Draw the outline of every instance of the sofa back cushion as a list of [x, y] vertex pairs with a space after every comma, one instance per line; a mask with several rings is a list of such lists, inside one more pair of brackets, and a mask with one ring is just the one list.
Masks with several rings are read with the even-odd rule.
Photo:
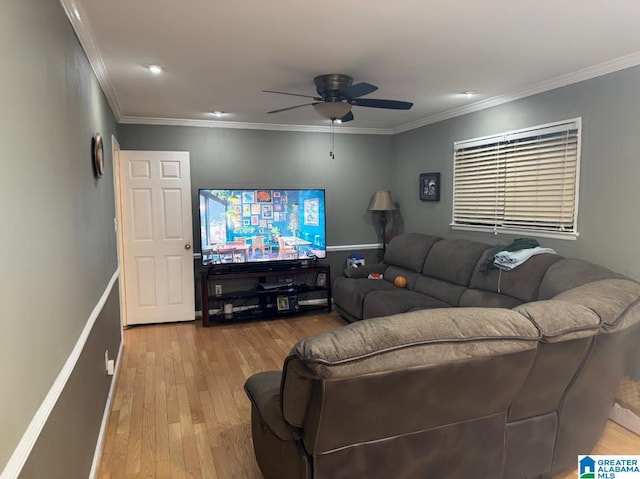
[[479, 265], [478, 263], [482, 255], [490, 246], [486, 244], [460, 239], [444, 239], [434, 244], [426, 258], [422, 271], [423, 275], [429, 276], [462, 286], [467, 287], [473, 273]]
[[418, 233], [407, 233], [393, 238], [387, 247], [384, 258], [384, 263], [417, 272], [421, 271], [426, 257], [433, 245], [441, 239], [439, 237], [420, 234]]
[[592, 282], [567, 290], [554, 297], [555, 300], [571, 303], [585, 307], [592, 311], [599, 316], [601, 329], [605, 333], [609, 333], [624, 329], [634, 325], [640, 321], [640, 283], [627, 279], [608, 279]]
[[[539, 254], [531, 257], [527, 261], [510, 271], [501, 271], [497, 269], [491, 269], [486, 275], [479, 267], [474, 270], [469, 286], [474, 289], [506, 295], [524, 302], [529, 302], [537, 299], [540, 286], [544, 277], [550, 266], [562, 259], [560, 256], [552, 254]], [[485, 252], [480, 261], [480, 265], [484, 262], [490, 250]]]
[[521, 300], [505, 294], [477, 289], [468, 288], [464, 292], [461, 297], [458, 304], [459, 307], [477, 307], [502, 308], [511, 309], [523, 303]]
[[625, 278], [624, 276], [613, 272], [601, 266], [593, 264], [583, 260], [572, 258], [565, 258], [550, 266], [541, 283], [537, 299], [542, 300], [550, 299], [562, 292], [579, 286], [585, 284], [604, 279], [615, 278], [621, 279]]
[[406, 288], [409, 290], [414, 290], [417, 280], [421, 277], [420, 273], [404, 268], [396, 266], [391, 265], [386, 268], [383, 277], [384, 280], [392, 284], [394, 284], [395, 279], [399, 276], [405, 277], [406, 282]]
[[460, 298], [467, 288], [463, 286], [439, 279], [427, 276], [420, 276], [417, 280], [414, 287], [415, 291], [442, 301], [451, 306], [458, 306]]
[[[447, 308], [414, 312], [362, 321], [303, 340], [295, 346], [285, 364], [282, 388], [283, 411], [286, 421], [295, 426], [304, 425], [303, 439], [308, 452], [315, 454], [354, 444], [394, 437], [444, 425], [505, 412], [524, 382], [535, 355], [540, 332], [521, 314], [502, 309]], [[489, 369], [497, 373], [488, 376], [480, 373]]]

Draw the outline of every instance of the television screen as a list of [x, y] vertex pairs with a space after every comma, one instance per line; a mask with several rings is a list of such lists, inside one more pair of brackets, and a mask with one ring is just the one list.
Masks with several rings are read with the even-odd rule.
[[298, 189], [294, 190], [276, 189], [199, 189], [199, 200], [202, 265], [234, 263], [255, 263], [322, 258], [326, 258], [325, 219], [325, 191], [321, 189]]

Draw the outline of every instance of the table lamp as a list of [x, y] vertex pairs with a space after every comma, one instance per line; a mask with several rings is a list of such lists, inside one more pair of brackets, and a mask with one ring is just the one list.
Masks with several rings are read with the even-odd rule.
[[392, 211], [397, 209], [393, 202], [389, 191], [377, 191], [374, 195], [370, 204], [368, 210], [375, 213], [376, 211], [380, 212], [381, 234], [383, 246], [383, 258], [386, 251], [386, 239], [385, 235], [387, 222], [387, 212]]

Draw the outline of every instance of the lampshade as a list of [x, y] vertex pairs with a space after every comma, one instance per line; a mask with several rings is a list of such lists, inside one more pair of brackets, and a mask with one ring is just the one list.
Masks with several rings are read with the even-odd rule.
[[321, 102], [313, 105], [316, 111], [321, 115], [327, 118], [332, 119], [339, 119], [343, 117], [351, 111], [351, 106], [349, 103], [340, 101], [328, 101], [326, 102]]
[[368, 210], [373, 211], [392, 211], [397, 209], [395, 205], [392, 200], [391, 195], [389, 191], [377, 191], [374, 195], [370, 204]]

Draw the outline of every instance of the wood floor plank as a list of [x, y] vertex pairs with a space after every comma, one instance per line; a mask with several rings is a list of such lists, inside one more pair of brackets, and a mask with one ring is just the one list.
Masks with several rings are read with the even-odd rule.
[[[149, 477], [160, 479], [200, 478], [205, 479], [263, 479], [254, 457], [250, 426], [250, 403], [243, 390], [244, 381], [257, 371], [281, 369], [284, 360], [296, 341], [315, 334], [344, 326], [345, 322], [334, 313], [233, 324], [220, 324], [204, 329], [199, 322], [155, 325], [125, 329], [120, 371], [107, 428], [98, 479], [123, 479]], [[640, 454], [640, 437], [610, 421], [593, 454]], [[576, 470], [554, 479], [572, 479], [578, 476]]]
[[171, 479], [182, 479], [187, 477], [186, 473], [185, 460], [183, 452], [182, 433], [180, 422], [169, 424], [169, 437], [170, 461]]
[[201, 474], [204, 479], [217, 479], [218, 477], [215, 467], [211, 445], [210, 443], [206, 424], [200, 423], [194, 425], [194, 428], [198, 455], [201, 468]]
[[169, 460], [169, 438], [167, 404], [165, 377], [165, 372], [163, 366], [156, 366], [155, 371], [155, 385], [156, 389], [155, 400], [155, 459], [157, 463]]

